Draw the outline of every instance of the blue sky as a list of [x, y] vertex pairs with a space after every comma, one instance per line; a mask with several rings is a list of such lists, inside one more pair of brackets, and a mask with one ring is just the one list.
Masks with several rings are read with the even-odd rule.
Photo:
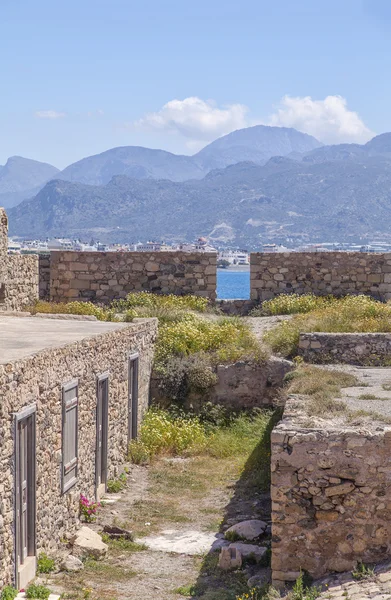
[[20, 155], [52, 163], [61, 168], [78, 159], [119, 145], [142, 145], [183, 153], [193, 153], [211, 140], [234, 129], [258, 123], [292, 126], [315, 135], [325, 142], [355, 141], [364, 142], [376, 133], [391, 131], [390, 99], [391, 95], [391, 2], [385, 0], [180, 0], [0, 0], [0, 165], [11, 155]]

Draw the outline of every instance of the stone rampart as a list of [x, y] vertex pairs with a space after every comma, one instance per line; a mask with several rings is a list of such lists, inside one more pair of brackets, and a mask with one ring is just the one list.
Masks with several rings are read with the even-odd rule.
[[299, 350], [299, 355], [303, 357], [305, 361], [312, 363], [323, 364], [341, 363], [368, 366], [381, 366], [390, 365], [391, 357], [391, 333], [300, 333]]
[[316, 428], [306, 428], [305, 422], [297, 418], [302, 401], [291, 397], [287, 402], [283, 419], [271, 434], [271, 467], [272, 527], [272, 563], [273, 583], [278, 587], [295, 580], [302, 570], [317, 578], [334, 571], [340, 572], [352, 570], [359, 561], [367, 564], [379, 562], [390, 557], [391, 522], [390, 518], [391, 498], [390, 474], [391, 470], [391, 428], [387, 426], [372, 428], [344, 428], [328, 423]]
[[51, 252], [50, 296], [52, 301], [88, 300], [102, 302], [107, 302], [119, 298], [125, 298], [129, 292], [148, 291], [156, 293], [181, 295], [192, 294], [207, 297], [214, 301], [216, 294], [216, 265], [217, 257], [216, 253], [154, 252], [58, 252]]
[[5, 282], [5, 290], [3, 302], [0, 305], [3, 310], [19, 311], [38, 300], [39, 294], [38, 290], [39, 276], [38, 255], [24, 255], [16, 254], [14, 255], [8, 255], [6, 262], [7, 268]]
[[350, 294], [366, 294], [381, 300], [387, 300], [391, 298], [391, 253], [330, 252], [308, 253], [254, 253], [250, 254], [251, 290], [251, 299], [262, 302], [284, 293], [288, 293], [343, 296]]
[[39, 254], [39, 299], [41, 300], [50, 301], [50, 271], [51, 257], [50, 253], [46, 254]]

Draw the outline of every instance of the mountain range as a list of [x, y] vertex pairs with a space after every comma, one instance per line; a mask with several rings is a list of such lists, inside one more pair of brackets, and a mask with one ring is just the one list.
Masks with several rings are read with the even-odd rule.
[[207, 236], [214, 242], [255, 248], [265, 241], [301, 243], [309, 241], [340, 240], [362, 240], [375, 235], [390, 236], [391, 214], [391, 133], [379, 135], [365, 145], [351, 144], [324, 146], [314, 138], [291, 129], [257, 126], [234, 132], [215, 141], [192, 157], [180, 156], [159, 150], [130, 147], [112, 149], [102, 154], [84, 159], [55, 174], [32, 199], [26, 200], [9, 210], [10, 234], [30, 237], [61, 236], [88, 238], [94, 237], [103, 241], [124, 242], [152, 239], [164, 239], [168, 241], [190, 240], [201, 235]]

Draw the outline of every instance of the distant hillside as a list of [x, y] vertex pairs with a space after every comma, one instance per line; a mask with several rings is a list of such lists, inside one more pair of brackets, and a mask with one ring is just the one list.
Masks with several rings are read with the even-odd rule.
[[25, 198], [34, 196], [44, 184], [58, 174], [59, 170], [51, 165], [20, 157], [15, 156], [8, 159], [7, 163], [3, 166], [0, 165], [0, 206], [10, 207], [16, 204]]
[[92, 185], [103, 185], [109, 182], [113, 176], [122, 175], [137, 179], [167, 179], [173, 181], [185, 181], [191, 179], [200, 179], [213, 169], [245, 161], [251, 161], [262, 165], [270, 158], [277, 155], [284, 156], [292, 152], [304, 153], [322, 145], [315, 138], [292, 129], [262, 126], [256, 126], [233, 132], [214, 141], [194, 156], [177, 155], [164, 151], [131, 146], [112, 149], [97, 155], [86, 158], [69, 166], [59, 175], [60, 179]]
[[108, 241], [132, 241], [152, 239], [179, 240], [205, 235], [218, 242], [226, 242], [258, 248], [260, 241], [284, 242], [288, 238], [298, 243], [310, 240], [329, 240], [356, 239], [381, 233], [389, 233], [391, 224], [391, 158], [379, 156], [366, 156], [350, 160], [338, 159], [322, 162], [298, 161], [290, 158], [274, 157], [263, 166], [252, 163], [241, 163], [210, 172], [204, 179], [181, 182], [130, 179], [124, 176], [114, 177], [106, 186], [91, 186], [56, 180], [49, 182], [33, 200], [27, 201], [9, 211], [10, 233], [14, 235], [36, 236], [59, 235], [80, 236], [87, 239], [91, 236]]
[[273, 156], [286, 156], [293, 152], [304, 153], [322, 146], [320, 142], [313, 137], [291, 128], [275, 127], [260, 125], [238, 130], [216, 140], [197, 153], [193, 158], [199, 164], [203, 165], [208, 171], [215, 168], [223, 168], [232, 164], [247, 161], [264, 164]]

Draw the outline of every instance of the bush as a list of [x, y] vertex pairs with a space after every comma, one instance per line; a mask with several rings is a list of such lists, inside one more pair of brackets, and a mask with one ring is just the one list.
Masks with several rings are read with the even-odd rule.
[[38, 585], [32, 584], [26, 589], [26, 598], [30, 599], [39, 600], [48, 600], [50, 593], [51, 595], [50, 589], [42, 585]]
[[45, 553], [41, 553], [38, 558], [37, 563], [37, 571], [38, 573], [47, 574], [53, 572], [55, 569], [55, 561], [47, 556]]
[[117, 479], [109, 480], [107, 482], [107, 492], [110, 493], [117, 493], [123, 490], [126, 486], [127, 482], [127, 478], [125, 473], [121, 473], [121, 474]]
[[132, 459], [138, 455], [143, 455], [149, 458], [164, 453], [173, 455], [177, 455], [189, 450], [194, 446], [203, 447], [206, 441], [206, 437], [204, 429], [198, 418], [194, 416], [188, 417], [184, 416], [174, 417], [167, 411], [156, 408], [152, 408], [147, 413], [141, 427], [139, 439], [131, 442], [129, 452]]
[[266, 353], [260, 346], [255, 336], [247, 325], [238, 318], [223, 318], [213, 321], [204, 319], [188, 313], [180, 323], [170, 324], [166, 323], [161, 325], [159, 329], [155, 358], [157, 363], [165, 363], [171, 356], [187, 356], [202, 352], [210, 354], [212, 359], [215, 363], [222, 362], [233, 362], [246, 359], [261, 360], [266, 357]]
[[2, 591], [0, 595], [0, 600], [14, 600], [18, 594], [18, 590], [11, 586], [5, 586]]
[[348, 296], [340, 299], [336, 299], [323, 309], [313, 311], [303, 315], [296, 315], [289, 321], [284, 321], [270, 331], [266, 332], [263, 339], [274, 351], [285, 356], [292, 356], [296, 353], [299, 340], [300, 332], [324, 332], [332, 333], [367, 332], [371, 333], [380, 332], [391, 332], [391, 305], [379, 302], [367, 296], [359, 296]]
[[[301, 295], [292, 293], [293, 294], [282, 294], [270, 300], [263, 302], [260, 308], [255, 308], [250, 314], [250, 316], [261, 316], [284, 315], [302, 313], [307, 313], [311, 311], [321, 309], [329, 306], [338, 300], [332, 296], [321, 297], [310, 294]], [[256, 315], [253, 314], [257, 311]]]
[[191, 391], [203, 394], [211, 387], [217, 383], [217, 375], [212, 369], [209, 358], [203, 353], [190, 356], [177, 356], [169, 358], [167, 362], [156, 366], [154, 373], [160, 391], [163, 396], [175, 402], [183, 403]]
[[105, 308], [96, 305], [90, 302], [84, 302], [78, 301], [66, 303], [58, 303], [42, 301], [41, 300], [36, 302], [33, 306], [27, 307], [27, 310], [34, 314], [40, 313], [51, 314], [63, 314], [86, 315], [95, 316], [98, 320], [105, 321], [111, 321], [115, 319], [114, 312]]

